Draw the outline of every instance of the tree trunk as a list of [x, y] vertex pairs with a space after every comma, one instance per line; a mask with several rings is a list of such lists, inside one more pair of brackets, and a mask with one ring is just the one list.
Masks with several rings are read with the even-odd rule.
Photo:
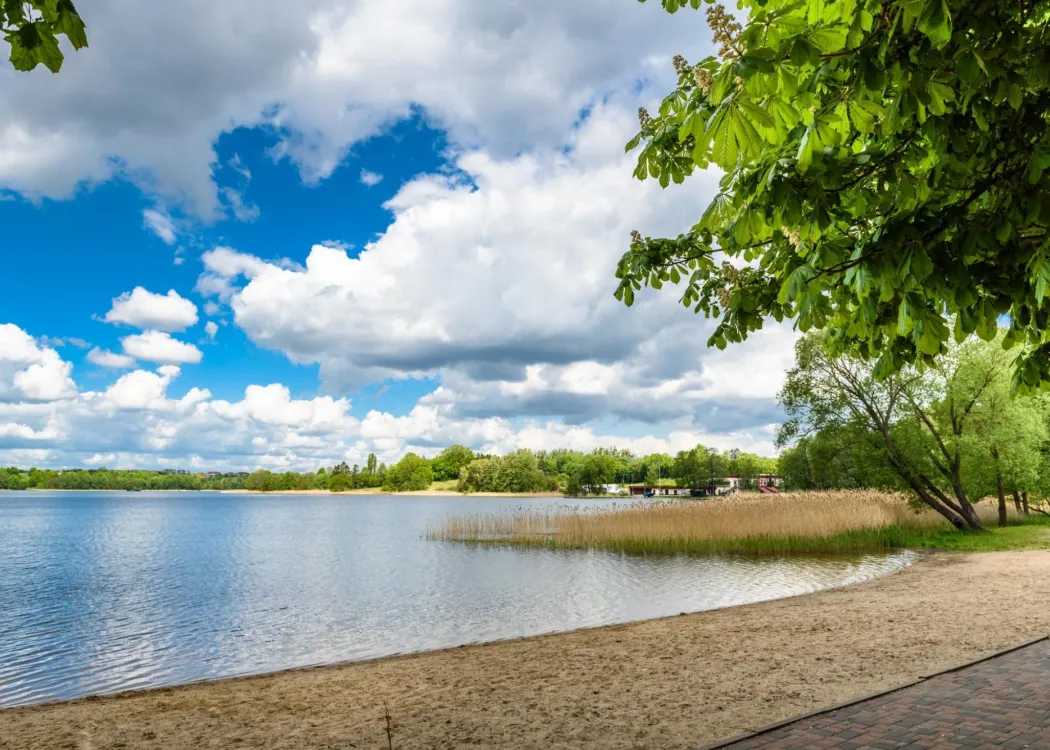
[[1007, 508], [1002, 477], [1001, 472], [997, 472], [998, 511], [998, 525], [1000, 528], [1007, 526]]
[[909, 475], [899, 467], [897, 467], [898, 472], [923, 502], [940, 514], [958, 530], [965, 530], [970, 527], [968, 520], [954, 509], [936, 497], [929, 491], [927, 483]]
[[1020, 495], [1018, 491], [1015, 488], [1013, 491], [1013, 499], [1015, 507], [1016, 512], [1020, 515], [1022, 512], [1022, 505]]
[[911, 469], [906, 461], [895, 448], [887, 427], [883, 425], [881, 431], [882, 436], [888, 451], [889, 462], [895, 471], [912, 489], [924, 503], [940, 514], [958, 530], [983, 530], [984, 526], [972, 505], [968, 500], [960, 482], [956, 482], [953, 488], [958, 504], [952, 502], [929, 478]]
[[963, 515], [966, 519], [968, 528], [977, 531], [984, 530], [984, 526], [974, 507], [964, 495], [958, 498], [962, 507]]
[[1022, 492], [1022, 502], [1023, 514], [1026, 516], [1030, 515], [1030, 511], [1027, 492]]

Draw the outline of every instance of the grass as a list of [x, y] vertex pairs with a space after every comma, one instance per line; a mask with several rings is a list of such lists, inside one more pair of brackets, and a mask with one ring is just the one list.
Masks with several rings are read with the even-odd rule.
[[938, 549], [962, 552], [981, 552], [1008, 551], [1032, 549], [1050, 549], [1050, 518], [1037, 515], [1027, 519], [1011, 518], [1008, 526], [1003, 528], [989, 527], [985, 532], [976, 532], [949, 530], [931, 531], [919, 535], [905, 546], [919, 548]]
[[458, 480], [452, 479], [454, 480], [438, 481], [432, 482], [428, 489], [430, 491], [457, 491], [458, 485]]
[[1011, 515], [1011, 525], [1003, 529], [994, 528], [996, 509], [993, 503], [981, 503], [977, 508], [990, 529], [985, 532], [958, 532], [933, 511], [914, 512], [902, 496], [872, 490], [772, 495], [746, 494], [703, 501], [642, 502], [596, 509], [564, 508], [543, 511], [525, 510], [505, 515], [484, 514], [452, 516], [445, 523], [428, 528], [427, 537], [439, 540], [536, 547], [605, 549], [633, 553], [781, 555], [785, 554], [838, 553], [914, 548], [985, 551], [1050, 547], [1050, 519]]

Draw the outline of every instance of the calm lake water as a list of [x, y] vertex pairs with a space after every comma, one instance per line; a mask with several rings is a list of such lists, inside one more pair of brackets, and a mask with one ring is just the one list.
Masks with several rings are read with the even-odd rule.
[[254, 496], [207, 493], [0, 493], [0, 707], [394, 654], [697, 611], [803, 593], [884, 575], [914, 561], [913, 553], [855, 557], [760, 560], [625, 556], [611, 553], [480, 548], [423, 540], [424, 525], [458, 511], [484, 511], [556, 504], [557, 500], [404, 497]]

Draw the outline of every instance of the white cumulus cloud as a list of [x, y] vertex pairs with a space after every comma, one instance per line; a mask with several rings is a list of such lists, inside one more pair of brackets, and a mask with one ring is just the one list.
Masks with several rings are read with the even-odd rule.
[[77, 389], [72, 377], [72, 364], [63, 360], [56, 350], [40, 345], [22, 329], [12, 324], [0, 324], [0, 402], [10, 401], [47, 402], [70, 398], [76, 395]]
[[503, 156], [535, 144], [556, 145], [581, 111], [614, 90], [654, 76], [671, 81], [670, 55], [679, 52], [697, 60], [710, 50], [710, 35], [699, 12], [665, 14], [658, 6], [600, 0], [408, 0], [389, 4], [358, 0], [234, 0], [144, 4], [129, 12], [125, 0], [95, 0], [84, 12], [92, 42], [90, 50], [69, 55], [60, 78], [0, 70], [0, 187], [34, 197], [71, 197], [79, 186], [123, 176], [147, 192], [209, 219], [241, 210], [215, 183], [217, 137], [238, 127], [265, 126], [280, 137], [276, 155], [291, 159], [308, 182], [325, 178], [339, 165], [353, 145], [420, 111], [458, 146], [490, 145]]
[[194, 345], [177, 340], [164, 331], [149, 330], [142, 333], [121, 338], [122, 347], [125, 354], [137, 359], [151, 362], [171, 364], [192, 364], [199, 363], [203, 356], [202, 352]]
[[71, 380], [64, 383], [58, 400], [40, 400], [40, 391], [25, 391], [15, 382], [32, 364], [49, 363], [61, 376], [72, 368], [17, 326], [4, 325], [0, 327], [0, 423], [0, 464], [55, 466], [93, 465], [227, 469], [311, 470], [343, 460], [362, 464], [370, 451], [389, 464], [409, 450], [431, 456], [449, 443], [464, 443], [482, 452], [501, 453], [520, 447], [539, 448], [566, 447], [587, 451], [597, 447], [622, 446], [640, 452], [672, 452], [703, 443], [720, 448], [735, 447], [767, 453], [772, 451], [772, 426], [721, 432], [687, 428], [671, 430], [665, 437], [619, 435], [587, 425], [570, 425], [554, 420], [530, 419], [520, 423], [500, 417], [464, 417], [449, 403], [422, 403], [400, 416], [373, 410], [360, 419], [352, 415], [350, 399], [327, 396], [295, 398], [284, 384], [249, 385], [239, 400], [216, 399], [206, 388], [192, 386], [173, 393], [183, 375], [180, 367], [170, 364], [127, 372], [102, 390], [78, 390]]
[[462, 155], [455, 175], [422, 175], [407, 183], [387, 204], [394, 218], [387, 230], [359, 253], [330, 243], [313, 246], [302, 267], [273, 262], [225, 247], [203, 255], [205, 270], [197, 289], [228, 301], [236, 323], [258, 345], [285, 353], [293, 363], [319, 363], [322, 378], [332, 390], [351, 389], [386, 378], [439, 377], [443, 385], [421, 403], [444, 406], [459, 417], [556, 419], [576, 426], [601, 419], [645, 424], [661, 433], [669, 429], [727, 432], [760, 428], [782, 418], [774, 399], [792, 358], [795, 335], [788, 327], [772, 325], [745, 344], [721, 353], [706, 346], [711, 324], [678, 305], [673, 291], [641, 294], [631, 310], [613, 299], [615, 265], [633, 229], [654, 234], [674, 234], [689, 227], [716, 189], [717, 174], [698, 174], [687, 184], [670, 191], [632, 179], [633, 155], [624, 156], [622, 144], [633, 130], [636, 99], [615, 100], [597, 107], [578, 127], [567, 149], [501, 159], [481, 149]]
[[124, 354], [115, 353], [95, 346], [86, 356], [87, 360], [91, 363], [101, 367], [119, 369], [127, 369], [135, 366], [136, 362], [134, 358]]
[[124, 294], [113, 300], [112, 307], [103, 319], [106, 323], [124, 324], [140, 328], [171, 332], [182, 331], [198, 322], [198, 310], [194, 303], [182, 297], [174, 290], [169, 290], [166, 295], [152, 293], [142, 287], [135, 287], [132, 292]]
[[383, 175], [376, 172], [373, 172], [363, 168], [360, 175], [360, 182], [368, 187], [372, 187], [379, 184], [383, 179]]

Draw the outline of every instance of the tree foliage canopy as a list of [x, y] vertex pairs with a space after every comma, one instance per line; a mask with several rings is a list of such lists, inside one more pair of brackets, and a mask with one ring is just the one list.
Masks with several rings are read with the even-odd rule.
[[387, 470], [382, 486], [385, 491], [418, 491], [427, 489], [433, 481], [433, 473], [429, 461], [413, 453], [409, 452], [396, 464]]
[[[619, 265], [617, 297], [629, 306], [642, 285], [683, 284], [682, 304], [718, 321], [708, 344], [723, 348], [761, 327], [765, 318], [794, 319], [801, 331], [823, 330], [829, 350], [875, 360], [878, 377], [943, 355], [953, 334], [958, 341], [975, 332], [990, 341], [1002, 314], [1011, 316], [1005, 347], [1018, 344], [1013, 385], [1026, 391], [1050, 380], [1050, 143], [1050, 39], [1047, 32], [1050, 2], [1042, 0], [740, 0], [750, 14], [744, 26], [717, 4], [707, 14], [721, 52], [694, 65], [675, 57], [678, 84], [653, 115], [640, 111], [641, 131], [628, 145], [629, 151], [642, 144], [636, 176], [679, 184], [696, 169], [721, 168], [721, 188], [693, 229], [674, 239], [644, 238], [637, 233]], [[666, 11], [700, 7], [702, 0], [661, 0]]]
[[778, 429], [778, 443], [794, 445], [783, 452], [780, 465], [791, 488], [892, 487], [913, 491], [917, 500], [935, 510], [959, 528], [982, 528], [972, 504], [990, 495], [999, 495], [1001, 523], [1005, 518], [1005, 491], [1019, 496], [1030, 491], [1042, 495], [1050, 484], [1050, 399], [1043, 393], [1011, 397], [1009, 364], [1014, 352], [1002, 349], [1000, 340], [985, 342], [974, 338], [953, 346], [932, 366], [921, 369], [909, 366], [890, 376], [876, 379], [871, 364], [857, 358], [829, 356], [817, 337], [809, 335], [798, 342], [796, 366], [789, 371], [780, 398], [788, 419]]
[[17, 71], [30, 71], [42, 64], [53, 73], [58, 73], [63, 63], [64, 56], [59, 46], [59, 36], [65, 36], [74, 49], [79, 50], [88, 46], [85, 25], [71, 0], [0, 0], [0, 28], [10, 46], [10, 62]]
[[459, 478], [461, 469], [472, 462], [475, 457], [474, 453], [470, 448], [460, 445], [452, 445], [445, 449], [437, 456], [430, 460], [435, 480], [440, 481], [455, 480]]

